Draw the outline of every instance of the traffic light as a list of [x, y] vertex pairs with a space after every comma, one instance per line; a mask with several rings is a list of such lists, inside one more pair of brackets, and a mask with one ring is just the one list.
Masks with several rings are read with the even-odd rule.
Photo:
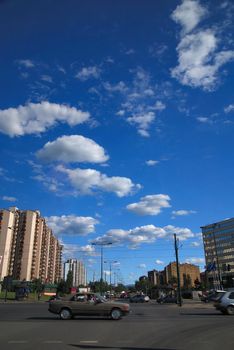
[[231, 265], [229, 263], [227, 266], [227, 271], [231, 271]]

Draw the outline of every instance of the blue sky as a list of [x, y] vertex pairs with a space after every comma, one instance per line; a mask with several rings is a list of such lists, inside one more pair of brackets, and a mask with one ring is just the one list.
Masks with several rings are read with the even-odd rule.
[[[233, 217], [234, 164], [233, 157], [234, 106], [233, 75], [233, 19], [234, 6], [232, 1], [163, 0], [85, 1], [10, 1], [0, 2], [1, 57], [0, 96], [0, 141], [2, 153], [0, 167], [1, 180], [0, 205], [3, 209], [14, 205], [22, 209], [39, 209], [64, 245], [65, 257], [83, 259], [87, 266], [89, 279], [100, 276], [100, 246], [92, 246], [92, 242], [112, 242], [110, 246], [104, 248], [104, 261], [118, 261], [113, 267], [117, 279], [130, 284], [151, 269], [161, 269], [175, 259], [172, 236], [176, 232], [181, 242], [180, 262], [192, 262], [204, 268], [204, 257], [200, 226], [228, 218]], [[108, 275], [109, 264], [105, 264]]]

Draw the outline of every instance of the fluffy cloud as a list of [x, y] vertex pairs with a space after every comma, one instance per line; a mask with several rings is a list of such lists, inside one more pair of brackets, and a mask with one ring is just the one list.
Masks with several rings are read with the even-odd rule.
[[180, 24], [183, 28], [183, 34], [185, 34], [193, 30], [204, 17], [207, 12], [206, 9], [199, 4], [199, 1], [191, 0], [184, 0], [180, 6], [179, 4], [172, 14], [172, 18], [175, 22]]
[[120, 177], [116, 176], [114, 177], [110, 177], [97, 171], [93, 169], [82, 169], [78, 168], [74, 169], [68, 169], [60, 165], [57, 168], [57, 170], [66, 174], [74, 188], [81, 194], [92, 194], [96, 191], [101, 190], [107, 192], [114, 192], [118, 197], [122, 197], [131, 194], [135, 190], [141, 186], [139, 185], [134, 185], [130, 179], [125, 177]]
[[186, 263], [201, 265], [203, 265], [205, 263], [205, 259], [204, 258], [196, 257], [192, 257], [187, 259], [186, 258]]
[[9, 108], [4, 110], [0, 110], [0, 132], [8, 135], [12, 137], [17, 136], [21, 136], [27, 134], [38, 134], [46, 131], [50, 127], [54, 126], [58, 122], [66, 123], [71, 126], [74, 126], [85, 122], [89, 119], [90, 115], [88, 112], [84, 112], [73, 107], [52, 103], [45, 101], [40, 102], [42, 103], [30, 103], [25, 106], [21, 106], [21, 105], [16, 108]]
[[177, 237], [181, 240], [185, 240], [189, 238], [194, 237], [194, 233], [190, 229], [186, 228], [182, 228], [169, 225], [162, 227], [157, 227], [153, 225], [144, 225], [146, 226], [137, 227], [129, 230], [115, 229], [110, 230], [105, 234], [97, 238], [92, 242], [101, 244], [102, 242], [116, 244], [126, 244], [133, 248], [138, 246], [144, 243], [154, 243], [157, 239], [161, 239], [165, 238], [168, 239], [172, 239], [174, 234], [177, 234]]
[[222, 50], [218, 51], [219, 40], [217, 38], [217, 34], [214, 29], [199, 30], [195, 29], [200, 21], [207, 12], [205, 8], [200, 5], [198, 1], [188, 0], [184, 0], [182, 5], [178, 6], [172, 15], [172, 19], [181, 24], [182, 25], [181, 40], [177, 47], [179, 65], [171, 70], [171, 75], [184, 85], [187, 85], [193, 87], [201, 87], [205, 90], [213, 90], [218, 81], [218, 74], [221, 67], [225, 64], [234, 59], [234, 51], [229, 50], [223, 51]]
[[138, 265], [138, 268], [142, 269], [146, 269], [146, 267], [147, 267], [145, 263], [142, 263]]
[[103, 83], [103, 87], [109, 92], [112, 93], [116, 92], [125, 93], [128, 89], [126, 85], [123, 81], [118, 82], [117, 84], [113, 85], [108, 82]]
[[200, 246], [200, 242], [197, 242], [195, 241], [191, 243], [192, 248], [193, 247], [197, 247]]
[[4, 196], [3, 195], [2, 200], [12, 202], [16, 202], [17, 200], [17, 198], [9, 196]]
[[26, 68], [31, 68], [35, 67], [35, 65], [32, 60], [27, 59], [23, 59], [21, 60], [17, 60], [17, 63], [21, 66], [22, 66]]
[[100, 77], [101, 71], [97, 66], [91, 66], [89, 67], [84, 67], [76, 74], [76, 78], [82, 81], [85, 81], [89, 79], [98, 79]]
[[[66, 260], [67, 259], [77, 257], [80, 259], [80, 258], [82, 255], [89, 256], [97, 256], [97, 254], [95, 250], [95, 247], [91, 245], [81, 246], [80, 246], [76, 244], [69, 244], [62, 242], [61, 242], [63, 246], [63, 254]], [[91, 260], [90, 258], [89, 260]]]
[[155, 160], [150, 160], [146, 161], [146, 164], [149, 166], [153, 166], [159, 163], [159, 161]]
[[71, 135], [69, 136], [63, 136], [58, 138], [52, 142], [47, 142], [42, 149], [37, 152], [37, 157], [43, 161], [47, 162], [56, 161], [61, 161], [66, 163], [75, 162], [80, 162], [101, 163], [107, 161], [109, 157], [105, 154], [105, 150], [100, 146], [92, 140], [79, 135]]
[[141, 136], [145, 137], [149, 137], [149, 131], [150, 126], [154, 121], [156, 117], [155, 113], [153, 112], [146, 112], [146, 113], [134, 115], [130, 117], [127, 118], [127, 120], [130, 124], [135, 125], [137, 126], [138, 132]]
[[164, 265], [164, 262], [158, 259], [154, 262], [158, 265]]
[[131, 211], [139, 215], [157, 215], [161, 212], [162, 208], [166, 208], [170, 207], [169, 200], [170, 202], [170, 197], [167, 195], [162, 194], [158, 194], [156, 195], [148, 195], [144, 197], [141, 198], [140, 202], [136, 203], [129, 204], [126, 208], [130, 211]]
[[224, 108], [225, 113], [229, 113], [234, 111], [234, 104], [230, 104], [230, 105]]
[[176, 211], [172, 211], [172, 215], [175, 217], [176, 216], [186, 216], [191, 214], [195, 214], [196, 212], [197, 211], [189, 210], [178, 210]]
[[46, 221], [48, 225], [52, 230], [55, 234], [60, 235], [58, 234], [69, 235], [86, 235], [94, 232], [95, 230], [95, 225], [99, 223], [97, 220], [91, 217], [86, 217], [71, 215], [63, 215], [61, 216], [51, 216], [46, 218]]

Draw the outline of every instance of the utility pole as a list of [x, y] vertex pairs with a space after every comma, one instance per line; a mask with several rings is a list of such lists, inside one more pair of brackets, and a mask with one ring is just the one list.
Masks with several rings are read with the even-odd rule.
[[178, 250], [178, 246], [179, 238], [178, 240], [175, 233], [174, 235], [174, 240], [175, 248], [176, 260], [177, 276], [177, 300], [178, 306], [182, 307], [181, 287], [180, 280], [180, 271], [179, 267]]

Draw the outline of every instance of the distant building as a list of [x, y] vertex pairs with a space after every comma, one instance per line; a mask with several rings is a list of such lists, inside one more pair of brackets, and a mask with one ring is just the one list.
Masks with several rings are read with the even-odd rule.
[[67, 279], [67, 275], [69, 271], [72, 271], [73, 277], [73, 287], [78, 287], [81, 285], [86, 286], [87, 282], [87, 276], [85, 267], [82, 261], [81, 261], [74, 259], [69, 259], [64, 263], [63, 270], [63, 279], [65, 280]]
[[[183, 264], [179, 264], [180, 280], [181, 287], [194, 287], [195, 285], [195, 280], [198, 280], [200, 283], [200, 270], [198, 266], [192, 264], [186, 263], [181, 263]], [[176, 262], [172, 262], [165, 267], [164, 272], [165, 270], [165, 275], [166, 283], [169, 284], [173, 284], [175, 280], [176, 281], [177, 277], [177, 273]]]
[[39, 277], [44, 282], [55, 282], [61, 280], [61, 271], [62, 247], [57, 239], [53, 235], [51, 230], [46, 224], [45, 219], [41, 217], [39, 211], [27, 210], [20, 210], [16, 207], [12, 207], [8, 210], [4, 209], [0, 209], [0, 280], [9, 275], [13, 277], [13, 279], [29, 281]]
[[165, 279], [164, 275], [165, 277], [164, 271], [163, 271], [151, 270], [153, 271], [148, 271], [148, 279], [151, 284], [152, 282], [152, 285], [157, 286], [164, 285], [165, 283]]
[[230, 287], [234, 286], [234, 218], [225, 220], [204, 226], [201, 227], [202, 231], [204, 247], [206, 264], [207, 277], [210, 283], [216, 288], [226, 287]]
[[[176, 284], [177, 276], [176, 262], [172, 262], [165, 267], [163, 271], [161, 271], [153, 270], [148, 272], [148, 278], [151, 283], [155, 286], [171, 285]], [[181, 287], [185, 287], [185, 288], [190, 286], [193, 287], [195, 286], [195, 280], [198, 280], [200, 283], [200, 271], [198, 266], [192, 264], [184, 263], [183, 264], [179, 264], [180, 276], [180, 281]]]

